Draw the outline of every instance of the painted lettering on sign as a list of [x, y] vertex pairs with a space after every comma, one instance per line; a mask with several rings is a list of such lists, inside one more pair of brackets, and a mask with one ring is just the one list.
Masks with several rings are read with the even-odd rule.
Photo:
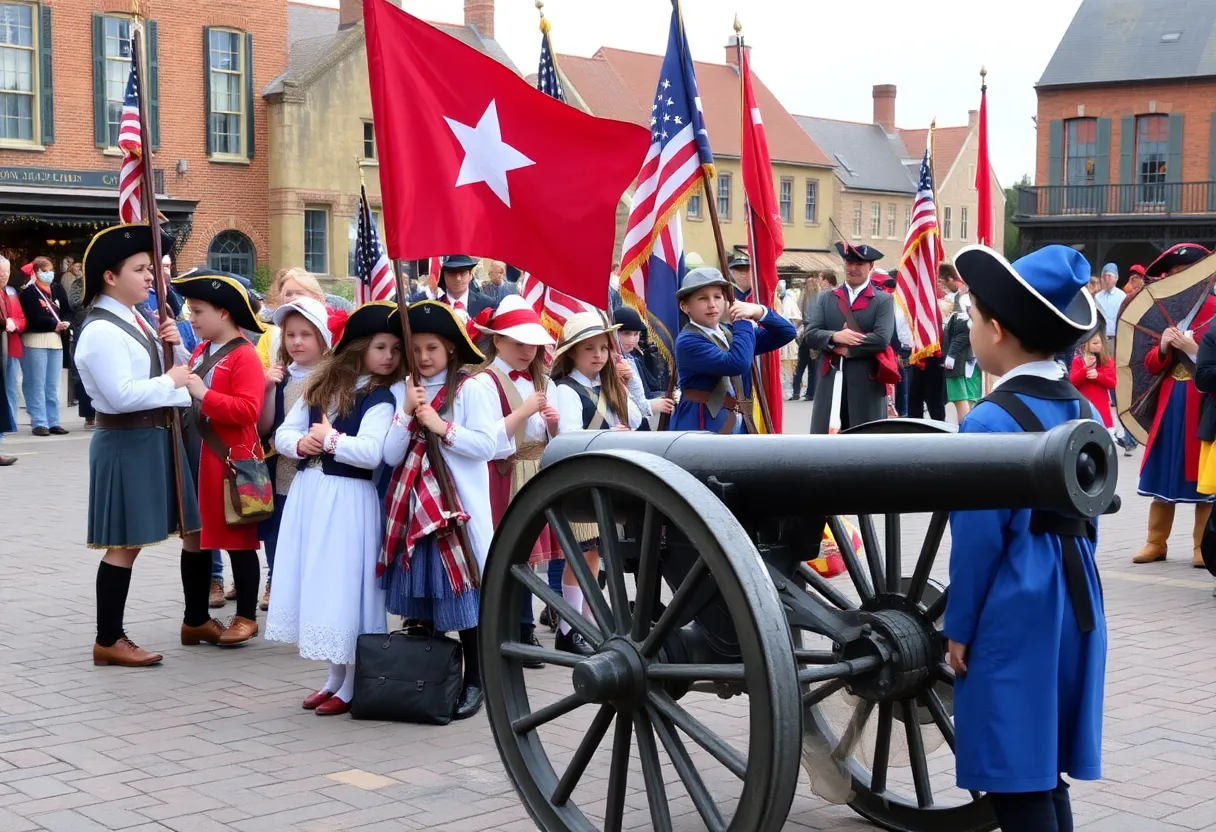
[[117, 189], [119, 180], [118, 171], [92, 171], [0, 166], [0, 185], [12, 185], [40, 187], [64, 187]]

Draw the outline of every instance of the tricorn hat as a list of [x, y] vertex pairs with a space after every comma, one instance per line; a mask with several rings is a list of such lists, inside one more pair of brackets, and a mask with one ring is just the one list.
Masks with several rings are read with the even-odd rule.
[[259, 333], [265, 331], [265, 326], [258, 318], [253, 308], [248, 291], [237, 277], [228, 273], [204, 269], [195, 269], [181, 275], [172, 281], [173, 288], [183, 297], [205, 301], [230, 313], [236, 326], [244, 330]]
[[439, 336], [451, 342], [455, 347], [458, 359], [461, 364], [478, 364], [486, 359], [470, 338], [465, 325], [454, 309], [442, 302], [430, 300], [421, 300], [410, 305], [408, 311], [410, 327], [413, 334], [427, 333]]
[[398, 317], [397, 304], [393, 301], [374, 301], [360, 306], [349, 315], [340, 337], [332, 350], [334, 354], [340, 353], [356, 340], [382, 333], [401, 337], [402, 331]]
[[852, 245], [844, 241], [840, 241], [835, 244], [836, 251], [845, 262], [864, 263], [876, 262], [884, 257], [883, 253], [872, 246], [864, 245]]
[[986, 246], [975, 245], [962, 248], [953, 263], [972, 294], [1008, 329], [1021, 340], [1059, 352], [1078, 342], [1081, 337], [1094, 328], [1097, 322], [1096, 306], [1089, 292], [1083, 290], [1092, 275], [1089, 263], [1077, 250], [1067, 246], [1050, 244], [1010, 264], [1001, 254]]
[[676, 293], [677, 300], [682, 300], [700, 289], [713, 285], [721, 286], [726, 291], [732, 290], [732, 283], [726, 279], [718, 269], [705, 266], [688, 271]]
[[1156, 258], [1145, 270], [1145, 277], [1150, 280], [1164, 277], [1168, 272], [1181, 266], [1188, 266], [1210, 255], [1212, 252], [1202, 246], [1195, 243], [1180, 243], [1168, 249]]
[[152, 251], [152, 232], [148, 224], [122, 224], [106, 228], [94, 235], [87, 248], [83, 260], [84, 281], [83, 304], [89, 305], [104, 290], [104, 272], [112, 270], [128, 258], [138, 253]]

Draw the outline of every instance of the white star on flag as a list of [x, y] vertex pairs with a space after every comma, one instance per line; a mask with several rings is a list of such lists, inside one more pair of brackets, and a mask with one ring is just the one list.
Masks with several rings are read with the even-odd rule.
[[751, 108], [751, 118], [754, 125], [760, 125], [763, 123], [761, 113], [759, 108]]
[[455, 187], [483, 181], [507, 207], [511, 205], [506, 173], [509, 171], [533, 165], [533, 161], [502, 140], [495, 100], [491, 100], [476, 126], [472, 127], [447, 117], [446, 122], [465, 152]]
[[663, 88], [666, 89], [670, 87], [671, 85], [669, 81], [670, 80], [664, 79], [662, 83]]

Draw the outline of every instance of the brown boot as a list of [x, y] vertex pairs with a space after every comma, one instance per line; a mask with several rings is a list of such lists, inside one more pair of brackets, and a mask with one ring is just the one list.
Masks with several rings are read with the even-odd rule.
[[1167, 554], [1167, 541], [1172, 528], [1175, 512], [1176, 504], [1155, 500], [1150, 504], [1147, 542], [1133, 558], [1133, 564], [1143, 564], [1166, 560]]
[[180, 637], [182, 646], [195, 646], [205, 642], [214, 645], [218, 645], [225, 630], [224, 624], [215, 619], [209, 619], [204, 625], [195, 626], [182, 625]]
[[214, 609], [222, 608], [226, 605], [226, 601], [222, 579], [212, 579], [209, 600], [209, 606]]
[[113, 645], [108, 647], [95, 643], [93, 649], [93, 661], [95, 665], [100, 666], [144, 667], [158, 664], [164, 659], [161, 654], [152, 653], [137, 646], [129, 639], [124, 636]]
[[244, 643], [258, 635], [259, 631], [257, 622], [247, 618], [236, 616], [220, 636], [218, 642], [220, 646], [235, 646]]
[[1195, 507], [1195, 515], [1193, 529], [1193, 559], [1192, 564], [1194, 568], [1202, 569], [1206, 568], [1202, 553], [1202, 542], [1205, 529], [1213, 507], [1211, 503], [1197, 503]]

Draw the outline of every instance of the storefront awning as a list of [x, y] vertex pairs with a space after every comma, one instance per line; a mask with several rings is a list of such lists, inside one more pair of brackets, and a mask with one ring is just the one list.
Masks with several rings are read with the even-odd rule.
[[794, 272], [807, 274], [815, 272], [826, 271], [840, 272], [843, 268], [843, 262], [835, 253], [804, 251], [786, 251], [778, 258], [777, 267], [779, 272]]

